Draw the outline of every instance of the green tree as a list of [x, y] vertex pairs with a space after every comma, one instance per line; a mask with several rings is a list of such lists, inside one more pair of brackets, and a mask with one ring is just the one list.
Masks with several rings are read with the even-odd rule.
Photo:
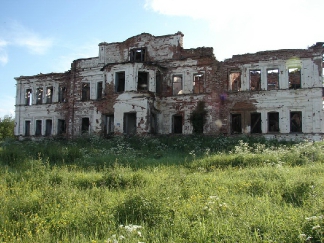
[[0, 120], [0, 140], [2, 140], [8, 138], [13, 138], [14, 136], [14, 128], [15, 124], [14, 123], [14, 119], [10, 116], [5, 116], [4, 118]]

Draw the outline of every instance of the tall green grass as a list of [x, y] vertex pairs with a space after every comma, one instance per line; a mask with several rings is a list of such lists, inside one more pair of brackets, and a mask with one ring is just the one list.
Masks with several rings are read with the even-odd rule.
[[89, 137], [74, 141], [12, 142], [4, 143], [0, 152], [0, 242], [176, 242], [324, 242], [324, 188], [323, 143], [282, 143], [244, 137], [231, 139], [227, 138], [201, 137], [192, 137], [130, 138], [117, 138], [106, 140], [94, 137]]

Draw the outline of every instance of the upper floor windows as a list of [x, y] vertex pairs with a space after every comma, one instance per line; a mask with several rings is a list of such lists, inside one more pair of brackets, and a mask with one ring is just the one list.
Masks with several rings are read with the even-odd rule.
[[89, 101], [90, 99], [90, 83], [82, 83], [82, 95], [81, 100], [84, 101]]
[[197, 94], [202, 93], [204, 93], [204, 73], [198, 73], [193, 75], [193, 93]]
[[174, 75], [172, 78], [172, 85], [173, 95], [183, 94], [182, 93], [182, 75]]
[[36, 105], [44, 103], [43, 102], [43, 88], [37, 88], [36, 93]]
[[229, 90], [236, 91], [240, 91], [241, 89], [241, 72], [239, 71], [231, 71], [229, 75]]
[[146, 55], [146, 49], [144, 48], [135, 48], [130, 50], [130, 61], [133, 62], [144, 62], [146, 58], [145, 59]]
[[125, 90], [125, 72], [123, 71], [121, 72], [116, 72], [115, 77], [115, 92], [124, 92]]
[[267, 90], [275, 90], [279, 89], [279, 69], [268, 69], [267, 72]]
[[62, 86], [60, 86], [59, 89], [58, 98], [58, 102], [63, 102], [61, 103], [66, 102], [67, 102], [67, 91], [66, 87]]
[[25, 105], [28, 106], [32, 105], [32, 89], [27, 89], [25, 95]]
[[53, 95], [53, 87], [47, 87], [46, 90], [46, 104], [50, 104], [52, 103]]
[[250, 90], [254, 91], [258, 91], [261, 90], [261, 70], [251, 70], [249, 71], [250, 83]]
[[289, 82], [289, 89], [300, 89], [301, 87], [301, 68], [297, 67], [293, 68], [289, 68], [288, 70]]
[[138, 72], [138, 83], [137, 90], [140, 91], [147, 91], [148, 89], [148, 84], [149, 86], [148, 79], [148, 73], [146, 72]]
[[97, 85], [97, 100], [100, 100], [102, 98], [103, 86], [103, 82], [98, 82]]

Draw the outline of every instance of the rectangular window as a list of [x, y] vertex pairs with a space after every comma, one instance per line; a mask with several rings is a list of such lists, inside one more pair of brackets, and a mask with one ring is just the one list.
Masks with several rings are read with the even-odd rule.
[[231, 134], [238, 134], [242, 133], [241, 116], [241, 114], [231, 114]]
[[59, 88], [59, 92], [58, 96], [59, 94], [58, 101], [62, 103], [63, 103], [67, 102], [67, 91], [66, 87], [60, 86]]
[[241, 72], [239, 71], [231, 71], [229, 75], [229, 90], [236, 91], [240, 91], [241, 89]]
[[125, 90], [125, 73], [124, 71], [122, 72], [117, 72], [115, 78], [115, 91], [118, 92], [124, 92]]
[[38, 104], [42, 104], [43, 96], [43, 88], [37, 88], [36, 93], [36, 102], [37, 106]]
[[249, 71], [250, 77], [250, 90], [253, 91], [260, 91], [261, 89], [261, 70], [251, 70]]
[[261, 113], [251, 113], [251, 133], [262, 133], [261, 126]]
[[268, 132], [279, 132], [279, 113], [277, 112], [269, 112], [268, 115]]
[[30, 136], [30, 127], [31, 121], [25, 121], [25, 136]]
[[82, 83], [82, 95], [81, 100], [84, 101], [89, 101], [90, 99], [90, 83]]
[[136, 134], [136, 113], [124, 113], [124, 133], [128, 135], [132, 135]]
[[144, 48], [135, 48], [130, 50], [130, 61], [133, 62], [143, 62], [145, 61], [146, 53], [146, 49]]
[[174, 115], [173, 118], [173, 133], [177, 134], [181, 134], [182, 132], [183, 119], [182, 115]]
[[267, 89], [270, 90], [278, 90], [279, 88], [279, 69], [268, 69], [267, 72]]
[[52, 103], [53, 91], [53, 87], [47, 87], [46, 90], [46, 104], [50, 104]]
[[146, 72], [138, 72], [138, 85], [137, 90], [140, 91], [147, 91], [148, 89], [148, 73]]
[[173, 95], [177, 95], [182, 94], [182, 75], [174, 75], [172, 78], [172, 79]]
[[103, 82], [98, 82], [97, 85], [97, 98], [98, 100], [102, 99], [103, 86]]
[[45, 136], [49, 136], [52, 135], [52, 120], [48, 119], [49, 120], [46, 120], [45, 135]]
[[162, 94], [162, 76], [160, 71], [157, 71], [156, 74], [156, 92], [158, 95]]
[[289, 89], [300, 89], [301, 87], [301, 69], [297, 67], [293, 68], [289, 68], [288, 70], [289, 78]]
[[35, 136], [41, 136], [42, 134], [42, 120], [36, 120], [36, 123]]
[[60, 135], [66, 133], [66, 125], [65, 120], [61, 119], [58, 119], [58, 127], [57, 134]]
[[81, 131], [83, 133], [89, 133], [90, 129], [90, 123], [89, 118], [82, 118]]
[[156, 114], [152, 113], [151, 112], [150, 121], [150, 133], [153, 134], [157, 134], [157, 118]]
[[296, 111], [292, 112], [290, 112], [290, 132], [302, 132], [302, 112]]
[[114, 115], [107, 115], [106, 117], [105, 126], [106, 134], [110, 134], [114, 133]]
[[196, 73], [198, 74], [194, 74], [193, 79], [193, 93], [196, 94], [204, 93], [204, 73]]
[[25, 95], [25, 105], [28, 106], [32, 105], [32, 89], [27, 89]]

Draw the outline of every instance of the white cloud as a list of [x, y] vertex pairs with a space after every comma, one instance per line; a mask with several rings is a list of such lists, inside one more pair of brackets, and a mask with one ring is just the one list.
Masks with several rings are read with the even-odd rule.
[[248, 52], [253, 52], [272, 49], [297, 48], [305, 48], [309, 45], [313, 44], [317, 41], [321, 41], [320, 24], [322, 20], [324, 4], [324, 0], [273, 0], [270, 2], [264, 2], [257, 0], [249, 0], [243, 1], [239, 0], [229, 1], [205, 0], [194, 1], [182, 0], [146, 0], [144, 7], [149, 10], [165, 15], [185, 17], [189, 17], [194, 20], [199, 19], [204, 20], [209, 27], [210, 32], [205, 34], [200, 40], [201, 44], [204, 45], [211, 43], [214, 48], [216, 56], [220, 56], [222, 58], [229, 57], [234, 54], [242, 54]]
[[3, 40], [0, 39], [0, 63], [1, 65], [5, 65], [8, 61], [8, 56], [6, 51], [5, 48], [7, 46], [7, 42]]

